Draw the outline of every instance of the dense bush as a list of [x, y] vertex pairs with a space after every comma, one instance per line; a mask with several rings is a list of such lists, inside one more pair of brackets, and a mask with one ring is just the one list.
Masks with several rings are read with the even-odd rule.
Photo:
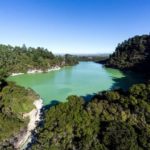
[[24, 89], [23, 87], [16, 86], [15, 84], [10, 82], [11, 83], [5, 83], [8, 84], [1, 88], [0, 93], [0, 149], [4, 149], [2, 147], [3, 144], [4, 146], [5, 141], [9, 141], [7, 142], [8, 144], [10, 139], [11, 139], [19, 133], [20, 131], [21, 130], [26, 128], [28, 122], [28, 118], [23, 118], [23, 113], [26, 113], [31, 111], [34, 107], [33, 103], [34, 101], [34, 100], [38, 99], [38, 96], [31, 90]]
[[24, 45], [21, 47], [13, 47], [9, 45], [8, 46], [4, 45], [0, 45], [0, 79], [2, 79], [6, 76], [12, 73], [21, 72], [27, 72], [27, 70], [32, 69], [40, 69], [44, 71], [54, 66], [75, 65], [74, 64], [78, 63], [77, 59], [74, 57], [70, 55], [60, 56], [54, 56], [51, 52], [46, 49], [40, 47], [34, 48], [30, 47], [28, 48]]
[[115, 52], [111, 55], [110, 56], [106, 63], [106, 66], [113, 67], [121, 69], [129, 69], [133, 71], [133, 70], [141, 72], [150, 74], [149, 63], [150, 65], [150, 35], [144, 35], [140, 36], [136, 36], [127, 40], [126, 40], [117, 46]]
[[95, 95], [91, 102], [86, 103], [82, 98], [75, 96], [71, 96], [68, 98], [68, 102], [59, 104], [53, 107], [45, 112], [44, 122], [44, 126], [42, 128], [38, 128], [38, 132], [35, 143], [31, 149], [39, 149], [50, 150], [56, 149], [67, 150], [71, 149], [78, 150], [109, 150], [139, 150], [150, 149], [149, 139], [150, 141], [150, 103], [149, 99], [150, 95], [150, 84], [138, 84], [131, 87], [129, 91], [125, 92], [116, 91], [109, 91], [105, 92]]

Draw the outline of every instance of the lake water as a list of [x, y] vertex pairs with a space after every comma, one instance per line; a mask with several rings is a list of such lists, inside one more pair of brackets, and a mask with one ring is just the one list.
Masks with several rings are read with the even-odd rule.
[[14, 81], [19, 85], [23, 86], [27, 88], [29, 87], [36, 91], [40, 96], [42, 98], [45, 105], [55, 101], [65, 101], [66, 98], [70, 95], [86, 96], [86, 98], [90, 97], [92, 95], [97, 92], [121, 87], [122, 88], [126, 89], [127, 88], [134, 83], [140, 83], [142, 80], [140, 76], [136, 74], [132, 73], [128, 73], [124, 74], [124, 73], [116, 69], [107, 68], [103, 67], [103, 65], [92, 62], [80, 62], [78, 65], [70, 67], [65, 67], [59, 70], [47, 73], [25, 74], [8, 78], [8, 80], [13, 81]]

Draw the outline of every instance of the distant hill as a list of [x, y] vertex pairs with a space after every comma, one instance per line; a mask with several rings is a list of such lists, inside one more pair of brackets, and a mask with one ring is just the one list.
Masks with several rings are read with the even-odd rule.
[[102, 61], [100, 62], [107, 60], [109, 58], [109, 54], [92, 54], [94, 55], [90, 54], [86, 54], [82, 55], [77, 55], [78, 60], [81, 61], [92, 61], [97, 62]]
[[106, 62], [106, 66], [109, 67], [118, 68], [124, 70], [132, 70], [148, 74], [150, 74], [150, 66], [149, 68], [150, 60], [150, 35], [143, 35], [141, 36], [135, 36], [132, 38], [128, 38], [130, 39], [126, 40], [117, 46], [115, 51], [109, 58]]

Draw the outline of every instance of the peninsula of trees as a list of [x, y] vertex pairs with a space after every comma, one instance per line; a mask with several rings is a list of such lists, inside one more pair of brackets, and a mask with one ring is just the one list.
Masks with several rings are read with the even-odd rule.
[[60, 67], [64, 66], [73, 65], [78, 63], [77, 59], [74, 56], [67, 54], [63, 56], [57, 56], [55, 55], [51, 52], [46, 49], [40, 47], [34, 48], [30, 47], [28, 48], [24, 45], [21, 47], [17, 46], [15, 47], [8, 45], [0, 45], [0, 75], [1, 79], [3, 76], [9, 75], [13, 73], [25, 73], [29, 70], [35, 69], [39, 69], [43, 71], [47, 71], [46, 70], [56, 66], [60, 66]]

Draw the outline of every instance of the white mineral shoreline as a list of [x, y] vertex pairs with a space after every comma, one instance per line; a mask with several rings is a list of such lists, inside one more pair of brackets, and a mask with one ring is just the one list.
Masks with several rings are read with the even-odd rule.
[[23, 73], [12, 73], [11, 76], [15, 76], [25, 74]]
[[[33, 74], [38, 73], [42, 73], [45, 72], [40, 69], [29, 69], [27, 72], [27, 74]], [[58, 66], [56, 66], [51, 68], [50, 68], [45, 71], [48, 72], [59, 70], [62, 68]], [[26, 73], [12, 73], [11, 76], [16, 76], [21, 75]]]
[[29, 121], [30, 120], [28, 124], [26, 133], [20, 138], [18, 140], [14, 145], [15, 147], [15, 149], [22, 149], [23, 146], [27, 143], [28, 143], [28, 142], [31, 137], [31, 131], [32, 131], [36, 128], [37, 124], [37, 122], [38, 122], [40, 121], [41, 109], [43, 105], [43, 101], [41, 99], [34, 101], [33, 105], [34, 104], [36, 108], [34, 108], [31, 112], [27, 113], [26, 112], [23, 116], [25, 119], [25, 117], [29, 117]]

